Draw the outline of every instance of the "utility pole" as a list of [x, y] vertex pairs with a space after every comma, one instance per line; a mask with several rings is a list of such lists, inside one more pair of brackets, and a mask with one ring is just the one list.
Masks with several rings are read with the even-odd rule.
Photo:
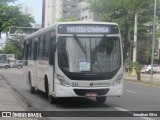
[[46, 0], [42, 0], [42, 28], [46, 27], [45, 26], [45, 13], [46, 7], [45, 9], [46, 5]]
[[151, 77], [150, 81], [152, 84], [153, 80], [153, 64], [154, 56], [155, 42], [155, 30], [156, 16], [156, 2], [157, 4], [156, 0], [155, 0], [154, 11], [154, 15], [153, 28], [153, 35], [152, 44], [152, 48], [151, 61]]
[[135, 16], [135, 20], [134, 29], [134, 42], [133, 55], [133, 62], [136, 62], [137, 60], [137, 34], [138, 20], [138, 14], [136, 12]]

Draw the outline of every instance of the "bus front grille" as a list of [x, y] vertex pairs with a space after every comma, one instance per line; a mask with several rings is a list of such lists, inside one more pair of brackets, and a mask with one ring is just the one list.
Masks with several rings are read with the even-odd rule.
[[74, 91], [77, 95], [82, 96], [84, 96], [88, 93], [96, 93], [98, 95], [106, 95], [108, 93], [109, 89], [74, 89]]

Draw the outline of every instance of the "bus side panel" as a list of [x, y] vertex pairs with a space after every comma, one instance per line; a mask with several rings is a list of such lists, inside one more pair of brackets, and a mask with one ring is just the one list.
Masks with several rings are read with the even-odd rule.
[[50, 65], [48, 68], [48, 71], [46, 71], [46, 74], [48, 78], [49, 90], [49, 94], [53, 94], [54, 90], [53, 92], [54, 84], [54, 83], [53, 79], [54, 81], [53, 76], [53, 66]]
[[28, 75], [28, 82], [29, 80], [29, 74], [30, 76], [30, 81], [31, 79], [30, 84], [33, 86], [31, 87], [35, 87], [35, 82], [36, 78], [35, 80], [36, 74], [36, 67], [35, 69], [36, 65], [35, 63], [37, 63], [32, 60], [29, 60], [28, 63], [28, 73], [27, 71]]
[[31, 65], [33, 65], [30, 71], [31, 71], [32, 77], [32, 84], [33, 82], [32, 86], [36, 88], [37, 88], [38, 84], [37, 86], [37, 61], [32, 61], [33, 64]]
[[44, 73], [45, 71], [43, 69], [43, 61], [42, 60], [38, 60], [37, 67], [37, 84], [38, 82], [37, 86], [38, 84], [38, 89], [44, 92], [45, 92], [44, 83]]
[[23, 64], [23, 77], [27, 84], [29, 85], [28, 74], [28, 65]]

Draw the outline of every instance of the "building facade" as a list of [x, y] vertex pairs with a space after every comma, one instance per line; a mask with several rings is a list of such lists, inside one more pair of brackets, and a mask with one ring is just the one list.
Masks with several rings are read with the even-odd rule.
[[44, 20], [43, 19], [44, 25], [44, 27], [47, 27], [51, 25], [52, 24], [53, 24], [60, 19], [65, 19], [71, 17], [75, 17], [75, 18], [79, 17], [77, 15], [77, 4], [78, 6], [77, 1], [79, 0], [44, 0], [44, 12], [43, 10], [44, 14], [42, 16]]
[[52, 24], [53, 24], [61, 19], [62, 20], [64, 20], [68, 18], [72, 18], [82, 21], [86, 20], [97, 21], [98, 19], [98, 18], [94, 13], [89, 10], [89, 4], [86, 2], [79, 0], [44, 0], [43, 3], [43, 8], [44, 6], [43, 13], [45, 13], [41, 16], [43, 16], [43, 21], [44, 27], [47, 27], [51, 25]]
[[25, 14], [29, 14], [33, 16], [32, 14], [33, 12], [32, 8], [28, 6], [25, 4], [19, 4], [18, 6], [20, 11], [24, 13]]
[[78, 19], [81, 21], [99, 21], [99, 18], [98, 17], [94, 12], [90, 11], [89, 7], [89, 3], [88, 3], [84, 1], [80, 2], [78, 4]]

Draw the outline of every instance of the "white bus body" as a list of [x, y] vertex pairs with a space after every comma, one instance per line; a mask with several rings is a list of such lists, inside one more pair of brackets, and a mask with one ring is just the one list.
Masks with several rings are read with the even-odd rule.
[[104, 103], [106, 99], [106, 96], [121, 96], [123, 93], [123, 64], [122, 45], [120, 31], [118, 25], [114, 23], [92, 22], [93, 23], [85, 22], [62, 22], [40, 30], [30, 35], [25, 38], [24, 47], [24, 76], [31, 89], [31, 93], [35, 93], [39, 90], [45, 92], [49, 97], [49, 101], [53, 104], [58, 98], [65, 97], [96, 97], [98, 103]]

